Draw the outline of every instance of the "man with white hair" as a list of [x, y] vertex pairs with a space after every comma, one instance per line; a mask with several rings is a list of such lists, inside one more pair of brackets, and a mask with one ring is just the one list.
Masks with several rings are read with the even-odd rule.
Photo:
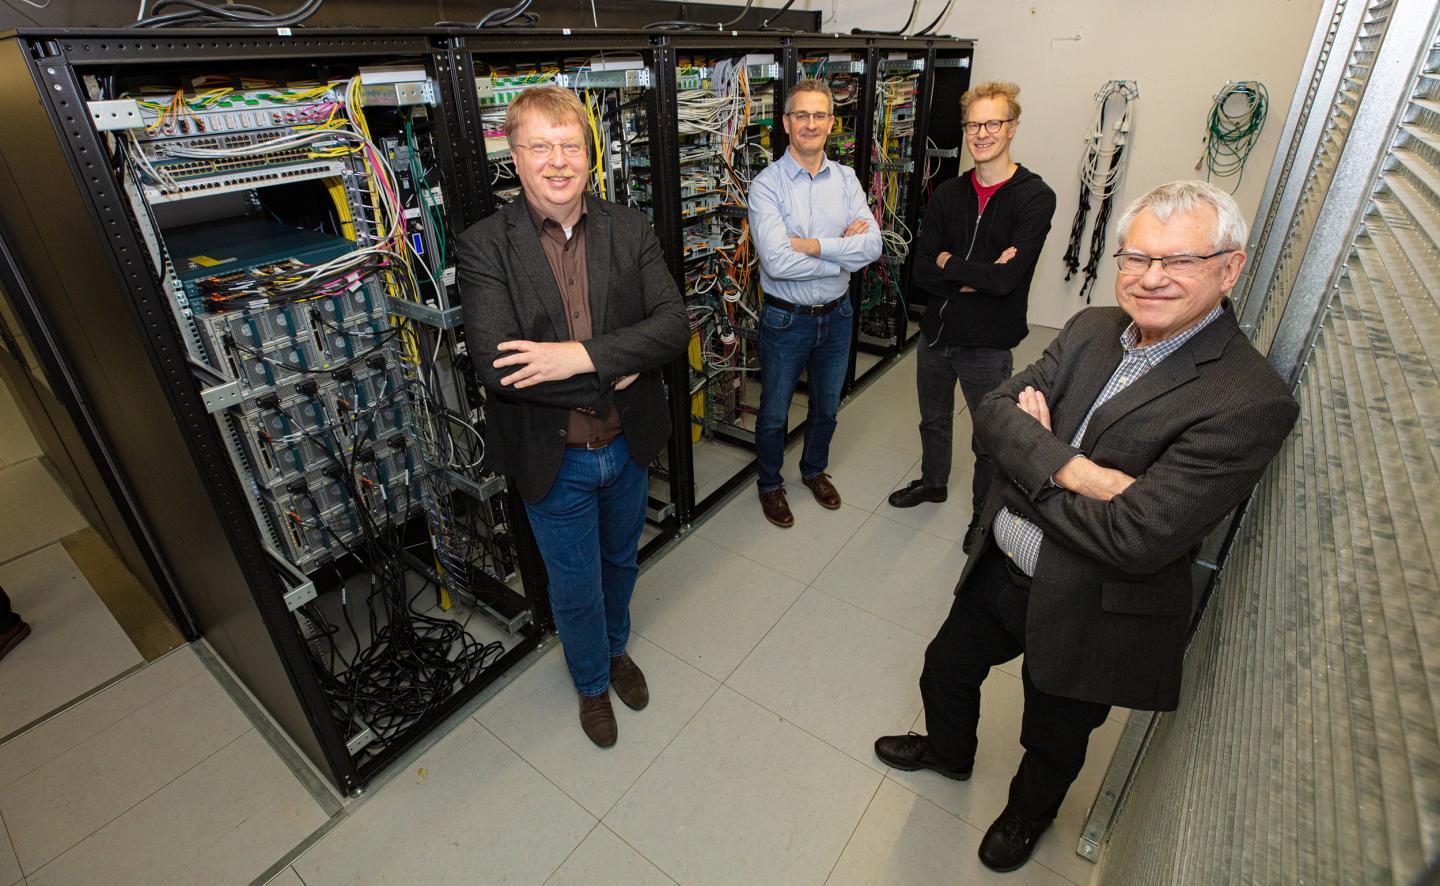
[[1230, 195], [1206, 182], [1180, 181], [1160, 186], [1131, 203], [1119, 221], [1117, 306], [1085, 310], [1071, 320], [1040, 360], [988, 394], [975, 416], [975, 431], [999, 470], [984, 505], [981, 536], [960, 578], [951, 612], [928, 649], [920, 682], [929, 735], [885, 736], [874, 743], [877, 757], [901, 770], [930, 769], [955, 780], [970, 778], [977, 744], [981, 684], [992, 667], [1024, 654], [1023, 758], [1010, 786], [1008, 804], [981, 841], [979, 858], [993, 870], [1013, 870], [1026, 862], [1082, 767], [1090, 732], [1104, 722], [1112, 705], [1149, 710], [1175, 709], [1193, 606], [1191, 562], [1203, 538], [1250, 492], [1294, 424], [1299, 408], [1284, 384], [1241, 332], [1227, 298], [1245, 265], [1246, 224]]

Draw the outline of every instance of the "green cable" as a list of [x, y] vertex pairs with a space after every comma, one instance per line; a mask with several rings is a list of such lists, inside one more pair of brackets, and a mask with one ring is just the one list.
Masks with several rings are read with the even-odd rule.
[[[1238, 176], [1233, 192], [1239, 188], [1246, 163], [1264, 127], [1268, 113], [1268, 93], [1263, 83], [1256, 81], [1228, 82], [1215, 96], [1207, 120], [1206, 131], [1203, 139], [1204, 151], [1195, 168], [1205, 167], [1207, 182], [1212, 176], [1221, 177]], [[1242, 107], [1238, 112], [1231, 112], [1232, 99], [1238, 100]]]

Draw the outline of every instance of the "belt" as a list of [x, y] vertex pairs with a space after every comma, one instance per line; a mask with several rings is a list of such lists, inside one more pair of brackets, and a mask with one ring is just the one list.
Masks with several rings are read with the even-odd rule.
[[613, 442], [615, 438], [597, 441], [591, 441], [580, 443], [566, 443], [567, 448], [574, 448], [594, 451], [606, 448]]
[[764, 304], [797, 314], [813, 316], [826, 314], [836, 309], [847, 296], [842, 296], [831, 301], [820, 305], [801, 305], [789, 302], [765, 293], [763, 297]]

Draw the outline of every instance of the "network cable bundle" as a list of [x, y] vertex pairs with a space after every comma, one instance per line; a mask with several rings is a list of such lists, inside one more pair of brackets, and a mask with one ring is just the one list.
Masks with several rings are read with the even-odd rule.
[[252, 515], [292, 593], [286, 599], [305, 637], [334, 715], [354, 755], [375, 754], [504, 653], [502, 642], [481, 643], [467, 625], [444, 613], [456, 598], [514, 630], [530, 615], [515, 612], [514, 561], [500, 479], [483, 473], [483, 401], [457, 368], [456, 321], [442, 192], [435, 182], [434, 84], [418, 64], [343, 71], [315, 70], [90, 78], [92, 118], [107, 132], [112, 159], [164, 285], [191, 362], [213, 381], [204, 393], [249, 499]]
[[1240, 187], [1248, 158], [1260, 136], [1268, 115], [1268, 90], [1260, 81], [1228, 81], [1214, 96], [1207, 120], [1203, 153], [1195, 168], [1198, 172], [1204, 166], [1207, 182], [1213, 176], [1223, 178], [1235, 176], [1236, 180], [1232, 193]]
[[865, 269], [861, 276], [860, 335], [871, 343], [888, 346], [901, 344], [897, 319], [904, 313], [903, 271], [914, 236], [905, 220], [914, 166], [913, 143], [915, 132], [915, 97], [920, 74], [911, 68], [919, 63], [903, 59], [893, 59], [882, 63], [880, 76], [876, 78], [877, 95], [872, 156], [872, 172], [867, 195], [881, 231], [883, 247], [880, 259]]
[[1081, 186], [1077, 211], [1074, 217], [1067, 250], [1063, 260], [1066, 266], [1066, 282], [1081, 270], [1080, 261], [1082, 244], [1092, 198], [1099, 201], [1080, 293], [1088, 305], [1105, 247], [1108, 223], [1115, 196], [1123, 180], [1129, 157], [1126, 151], [1131, 135], [1133, 104], [1139, 97], [1138, 83], [1130, 80], [1110, 80], [1095, 93], [1096, 106], [1087, 132], [1079, 170]]
[[684, 289], [692, 338], [690, 347], [692, 438], [752, 439], [759, 389], [758, 320], [761, 299], [758, 260], [748, 225], [748, 193], [751, 180], [771, 161], [777, 113], [775, 88], [781, 71], [773, 54], [680, 58], [678, 70], [678, 114], [680, 198], [683, 237]]

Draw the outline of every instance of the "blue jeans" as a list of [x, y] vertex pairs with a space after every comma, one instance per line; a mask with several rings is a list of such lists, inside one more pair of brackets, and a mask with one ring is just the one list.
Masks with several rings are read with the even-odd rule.
[[835, 427], [843, 380], [848, 367], [853, 311], [849, 296], [842, 296], [842, 303], [825, 315], [801, 315], [773, 306], [764, 306], [759, 329], [759, 349], [762, 371], [762, 389], [755, 430], [760, 492], [766, 492], [783, 487], [782, 469], [789, 407], [802, 370], [808, 371], [808, 410], [804, 444], [800, 465], [802, 478], [809, 479], [823, 472], [828, 464], [828, 449]]
[[549, 577], [548, 592], [557, 629], [574, 685], [582, 695], [596, 696], [608, 689], [610, 659], [625, 653], [630, 630], [629, 604], [638, 573], [637, 546], [644, 525], [648, 492], [647, 470], [635, 464], [623, 434], [602, 449], [567, 448], [558, 475], [546, 497], [536, 504], [526, 503], [526, 510]]

